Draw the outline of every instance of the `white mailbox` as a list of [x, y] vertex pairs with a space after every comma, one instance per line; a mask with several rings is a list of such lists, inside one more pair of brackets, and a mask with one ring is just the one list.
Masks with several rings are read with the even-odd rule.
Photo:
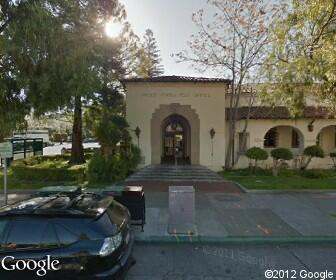
[[169, 223], [168, 232], [171, 234], [195, 234], [195, 190], [193, 186], [169, 186]]

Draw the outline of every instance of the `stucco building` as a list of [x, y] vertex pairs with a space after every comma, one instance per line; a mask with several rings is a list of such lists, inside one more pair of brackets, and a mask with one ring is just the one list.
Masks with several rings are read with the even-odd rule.
[[[213, 78], [201, 78], [177, 76], [165, 76], [146, 79], [130, 79], [123, 81], [126, 91], [126, 116], [132, 130], [134, 143], [140, 146], [143, 156], [142, 165], [159, 164], [200, 164], [215, 170], [220, 170], [224, 164], [228, 137], [228, 121], [230, 93], [230, 80]], [[236, 157], [240, 153], [239, 160], [235, 167], [243, 168], [248, 166], [248, 161], [244, 154], [246, 149], [255, 146], [270, 150], [277, 147], [286, 147], [293, 151], [295, 158], [289, 164], [294, 167], [299, 164], [299, 156], [305, 147], [318, 143], [324, 150], [327, 156], [323, 159], [314, 159], [309, 167], [316, 168], [331, 168], [334, 164], [329, 156], [330, 152], [336, 151], [336, 121], [326, 108], [319, 104], [309, 95], [306, 100], [306, 107], [302, 118], [292, 119], [287, 108], [280, 105], [272, 108], [257, 100], [251, 108], [248, 107], [248, 96], [241, 98], [238, 113], [237, 131], [234, 144]], [[241, 137], [247, 115], [249, 115], [249, 121], [247, 131], [247, 137]], [[272, 164], [271, 159], [263, 163], [266, 167]], [[246, 144], [239, 143], [246, 138]], [[138, 133], [134, 132], [138, 127]]]

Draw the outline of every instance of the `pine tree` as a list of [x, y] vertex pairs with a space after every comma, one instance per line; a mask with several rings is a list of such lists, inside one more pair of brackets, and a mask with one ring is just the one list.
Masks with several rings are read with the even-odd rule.
[[158, 48], [157, 43], [152, 30], [147, 29], [143, 37], [143, 41], [139, 50], [138, 55], [138, 65], [136, 73], [139, 77], [145, 78], [159, 76], [163, 74], [164, 70], [163, 65], [160, 64], [162, 60], [160, 56], [160, 52]]

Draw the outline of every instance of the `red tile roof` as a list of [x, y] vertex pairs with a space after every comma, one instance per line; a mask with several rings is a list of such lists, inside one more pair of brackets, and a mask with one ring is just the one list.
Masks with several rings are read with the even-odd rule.
[[178, 76], [172, 75], [174, 76], [161, 76], [149, 78], [131, 78], [122, 80], [123, 83], [144, 82], [184, 82], [203, 83], [223, 83], [230, 84], [232, 80], [220, 78], [214, 78], [196, 77], [182, 76]]
[[[283, 106], [272, 107], [262, 106], [256, 106], [251, 108], [250, 113], [250, 119], [290, 119], [292, 118], [289, 111], [287, 107]], [[327, 119], [331, 119], [335, 118], [326, 107], [305, 106], [303, 114], [301, 118], [306, 118]], [[238, 120], [246, 119], [248, 115], [249, 109], [248, 107], [239, 107], [238, 110]], [[230, 112], [230, 108], [226, 108], [226, 116], [227, 120]]]

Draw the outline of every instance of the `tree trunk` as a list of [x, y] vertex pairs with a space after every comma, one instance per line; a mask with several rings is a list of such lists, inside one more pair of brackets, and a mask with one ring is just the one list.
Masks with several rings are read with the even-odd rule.
[[307, 161], [301, 168], [302, 170], [306, 170], [312, 159], [312, 157], [309, 157]]
[[102, 156], [104, 156], [106, 160], [110, 158], [114, 153], [114, 151], [113, 147], [110, 146], [112, 145], [107, 145], [102, 143], [101, 146], [101, 150]]
[[273, 173], [273, 176], [278, 176], [278, 169], [279, 161], [276, 159], [274, 159], [273, 162], [273, 171], [272, 169]]
[[70, 163], [73, 164], [81, 164], [85, 163], [84, 154], [83, 142], [82, 129], [82, 107], [81, 96], [75, 96], [74, 121], [73, 119], [73, 123], [72, 142], [71, 156]]
[[[234, 132], [233, 131], [233, 106], [234, 90], [232, 90], [230, 100], [230, 106], [228, 124], [229, 122], [228, 141], [226, 151], [225, 165], [225, 169], [230, 169], [231, 167], [231, 162], [232, 146], [232, 138], [235, 139], [232, 136]], [[232, 85], [232, 88], [234, 88], [234, 85]]]
[[229, 129], [229, 134], [227, 147], [226, 154], [225, 165], [225, 169], [231, 169], [232, 167], [232, 163], [233, 151], [234, 147], [235, 125], [234, 120], [230, 120], [229, 123], [230, 128]]
[[332, 157], [332, 161], [333, 161], [334, 168], [336, 168], [336, 158], [334, 157]]
[[[246, 143], [246, 149], [247, 147], [247, 130], [251, 113], [251, 109], [254, 103], [255, 95], [254, 91], [253, 93], [253, 88], [251, 87], [250, 95], [249, 97], [248, 110], [246, 118], [244, 123], [244, 127], [241, 133], [243, 133], [242, 145], [245, 145]], [[233, 166], [236, 166], [238, 162], [240, 157], [240, 153], [238, 153], [235, 159]], [[243, 147], [239, 146], [239, 151], [241, 151]]]
[[[236, 60], [234, 59], [232, 61], [231, 75], [232, 73], [231, 92], [230, 104], [229, 119], [229, 134], [226, 152], [225, 165], [225, 169], [231, 169], [232, 165], [232, 160], [234, 145], [235, 124], [234, 119], [233, 109], [235, 94], [235, 88], [236, 68]], [[236, 41], [235, 37], [236, 35], [234, 31], [232, 41], [233, 39], [233, 44], [234, 46]], [[233, 57], [235, 58], [236, 56], [236, 52], [234, 47], [233, 52]]]

